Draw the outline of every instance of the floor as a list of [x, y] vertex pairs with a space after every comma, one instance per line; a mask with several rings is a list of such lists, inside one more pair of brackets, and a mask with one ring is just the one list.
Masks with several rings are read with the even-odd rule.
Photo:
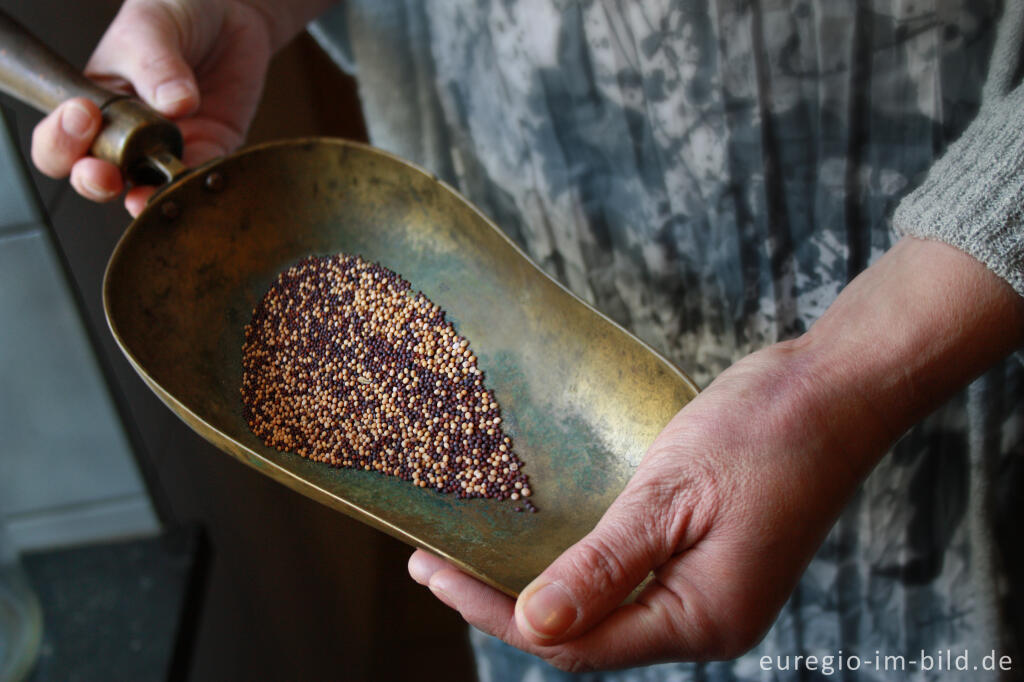
[[183, 528], [153, 537], [26, 554], [23, 559], [24, 570], [38, 597], [45, 625], [39, 654], [28, 682], [55, 682], [71, 680], [179, 680], [187, 673], [194, 621], [190, 597], [199, 586], [204, 558], [201, 530], [195, 528]]
[[[204, 527], [211, 553], [203, 608], [199, 618], [188, 680], [286, 679], [303, 680], [472, 680], [474, 676], [465, 623], [408, 578], [404, 567], [410, 550], [404, 545], [279, 486], [212, 448], [178, 421], [139, 380], [113, 344], [103, 318], [100, 285], [105, 261], [129, 218], [118, 204], [99, 206], [82, 201], [62, 183], [33, 176], [51, 221], [59, 250], [79, 296], [101, 370], [109, 380], [115, 404], [157, 514], [166, 526], [197, 523]], [[340, 135], [358, 138], [363, 134], [351, 79], [342, 78], [307, 36], [302, 38], [276, 58], [250, 141], [305, 135]], [[0, 5], [80, 66], [119, 3], [113, 0], [84, 3], [0, 0]], [[5, 100], [14, 117], [23, 150], [37, 115]], [[445, 660], [445, 674], [433, 676], [422, 660]]]

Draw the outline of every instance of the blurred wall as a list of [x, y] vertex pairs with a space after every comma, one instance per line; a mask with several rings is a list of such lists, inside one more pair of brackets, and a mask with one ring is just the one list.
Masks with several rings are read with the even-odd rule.
[[[66, 259], [72, 287], [96, 345], [97, 366], [110, 383], [113, 408], [121, 416], [125, 435], [159, 518], [167, 524], [201, 523], [213, 552], [189, 678], [199, 680], [287, 679], [292, 680], [468, 680], [474, 678], [464, 622], [406, 576], [405, 564], [411, 550], [388, 537], [302, 497], [264, 477], [212, 447], [185, 427], [142, 383], [115, 346], [104, 321], [100, 296], [103, 266], [129, 219], [120, 204], [94, 205], [80, 199], [63, 183], [32, 173], [32, 178], [53, 228], [56, 252]], [[250, 141], [306, 135], [364, 136], [353, 82], [339, 73], [308, 36], [302, 36], [275, 58]], [[55, 0], [0, 0], [0, 5], [80, 67], [119, 5], [111, 0], [74, 3]], [[25, 152], [37, 114], [0, 96], [14, 122], [19, 147]], [[423, 667], [424, 660], [445, 661], [442, 667]]]
[[159, 525], [136, 467], [131, 448], [75, 296], [45, 222], [20, 152], [0, 111], [0, 522], [4, 523], [16, 550], [36, 550], [155, 533]]

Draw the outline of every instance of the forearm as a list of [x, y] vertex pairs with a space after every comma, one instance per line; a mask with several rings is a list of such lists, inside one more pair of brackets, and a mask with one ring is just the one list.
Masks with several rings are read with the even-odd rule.
[[[592, 531], [555, 561], [512, 602], [439, 560], [419, 551], [410, 563], [411, 574], [476, 626], [567, 670], [615, 667], [639, 662], [733, 658], [748, 650], [761, 639], [852, 493], [896, 437], [975, 376], [1024, 343], [1024, 301], [1008, 285], [967, 254], [941, 243], [904, 239], [845, 288], [823, 317], [798, 339], [770, 346], [733, 364], [673, 418], [651, 446], [633, 478]], [[628, 593], [652, 570], [656, 576], [633, 605], [619, 606]]]
[[845, 442], [861, 446], [847, 449], [863, 460], [852, 462], [864, 474], [893, 440], [979, 374], [1024, 343], [1024, 301], [1011, 287], [975, 259], [944, 243], [905, 238], [845, 288], [823, 316], [805, 335], [791, 344], [807, 384], [817, 387], [820, 404], [838, 406], [845, 413], [830, 418], [848, 424]]

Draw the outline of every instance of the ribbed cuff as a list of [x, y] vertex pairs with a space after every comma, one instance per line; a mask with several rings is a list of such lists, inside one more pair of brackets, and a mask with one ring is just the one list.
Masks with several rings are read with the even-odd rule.
[[1002, 99], [988, 102], [975, 120], [962, 135], [932, 167], [922, 185], [902, 200], [893, 216], [893, 228], [898, 236], [906, 235], [948, 243], [977, 259], [1024, 296], [1024, 86]]

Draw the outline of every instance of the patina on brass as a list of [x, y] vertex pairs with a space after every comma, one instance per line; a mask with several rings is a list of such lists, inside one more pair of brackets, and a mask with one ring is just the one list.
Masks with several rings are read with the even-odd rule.
[[[655, 435], [697, 390], [682, 372], [542, 272], [496, 226], [448, 186], [417, 167], [371, 147], [339, 140], [311, 139], [255, 146], [183, 175], [173, 145], [157, 135], [136, 146], [150, 161], [120, 157], [121, 168], [149, 167], [160, 178], [174, 177], [129, 227], [111, 257], [104, 280], [104, 306], [113, 335], [136, 370], [157, 395], [192, 428], [227, 453], [302, 494], [443, 557], [508, 594], [514, 595], [565, 549], [588, 532], [626, 484]], [[502, 408], [503, 424], [527, 468], [539, 513], [515, 513], [511, 501], [457, 499], [370, 472], [332, 468], [268, 448], [251, 433], [241, 413], [241, 345], [254, 306], [280, 271], [307, 255], [331, 255], [341, 252], [361, 255], [400, 273], [442, 308], [470, 343]], [[0, 81], [19, 69], [5, 53], [0, 60]], [[49, 108], [70, 92], [59, 88], [47, 95]], [[9, 40], [12, 29], [0, 15], [0, 39]], [[33, 89], [31, 78], [23, 77], [14, 94]], [[132, 139], [130, 130], [111, 138]]]
[[[415, 545], [425, 547], [511, 595], [519, 591], [563, 550], [588, 532], [625, 485], [654, 436], [697, 391], [690, 380], [645, 345], [567, 291], [530, 262], [498, 228], [450, 188], [427, 173], [395, 157], [362, 145], [327, 138], [255, 146], [215, 163], [225, 188], [215, 193], [206, 189], [206, 169], [172, 183], [131, 225], [111, 257], [104, 285], [104, 302], [112, 331], [134, 366], [156, 393], [195, 430], [225, 451], [293, 489]], [[240, 399], [242, 342], [252, 310], [280, 271], [307, 255], [359, 254], [398, 272], [450, 314], [458, 332], [468, 338], [503, 411], [504, 425], [527, 468], [539, 513], [515, 513], [511, 502], [457, 499], [374, 473], [333, 468], [265, 447], [247, 428]], [[161, 207], [172, 201], [179, 212], [171, 221]]]
[[103, 109], [105, 126], [97, 136], [90, 151], [93, 155], [110, 161], [122, 169], [126, 176], [136, 185], [159, 185], [169, 182], [187, 170], [180, 160], [182, 152], [182, 139], [177, 127], [169, 122], [137, 99], [121, 98], [109, 102]]

